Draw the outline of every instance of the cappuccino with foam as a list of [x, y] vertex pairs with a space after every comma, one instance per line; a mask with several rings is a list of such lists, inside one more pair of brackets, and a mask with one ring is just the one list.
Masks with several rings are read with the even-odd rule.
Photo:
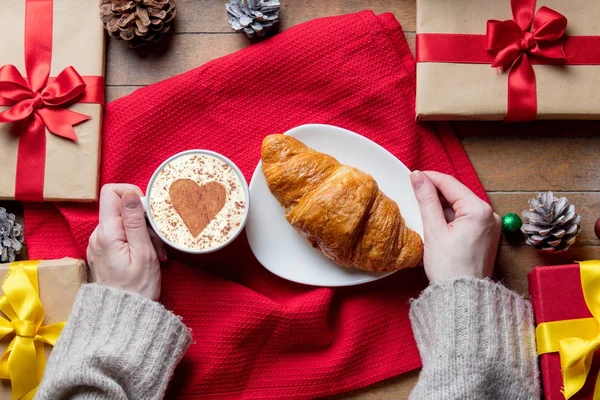
[[209, 251], [222, 246], [236, 236], [243, 227], [247, 214], [247, 187], [237, 168], [228, 160], [208, 152], [196, 152], [190, 151], [174, 157], [155, 173], [154, 179], [149, 187], [148, 200], [148, 211], [156, 228], [164, 239], [184, 251], [199, 252]]

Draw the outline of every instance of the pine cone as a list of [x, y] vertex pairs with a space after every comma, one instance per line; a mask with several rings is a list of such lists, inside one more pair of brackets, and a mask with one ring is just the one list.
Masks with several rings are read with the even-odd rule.
[[253, 38], [255, 35], [264, 36], [268, 30], [272, 28], [274, 24], [278, 22], [280, 6], [279, 0], [231, 0], [225, 5], [229, 18], [229, 23], [233, 29], [237, 32], [243, 31], [249, 38]]
[[581, 217], [575, 213], [575, 205], [570, 205], [566, 197], [556, 198], [551, 191], [550, 192], [538, 193], [537, 198], [533, 198], [529, 200], [530, 210], [521, 212], [524, 218], [524, 222], [521, 231], [527, 235], [526, 243], [535, 247], [536, 249], [547, 252], [558, 252], [568, 250], [571, 245], [575, 242], [577, 236], [581, 231], [580, 223]]
[[125, 40], [130, 47], [138, 47], [150, 41], [156, 41], [160, 39], [162, 35], [171, 29], [172, 22], [176, 14], [175, 5], [175, 0], [100, 0], [101, 19], [110, 36], [117, 39]]
[[24, 239], [21, 226], [15, 222], [15, 215], [8, 213], [5, 208], [0, 207], [0, 261], [2, 263], [15, 261], [16, 256], [21, 250]]

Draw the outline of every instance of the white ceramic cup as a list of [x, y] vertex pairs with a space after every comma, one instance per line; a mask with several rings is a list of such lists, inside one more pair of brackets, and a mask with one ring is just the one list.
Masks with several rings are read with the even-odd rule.
[[[155, 171], [149, 181], [146, 192], [146, 196], [141, 198], [142, 204], [146, 213], [147, 218], [152, 228], [163, 242], [179, 251], [191, 254], [205, 254], [214, 252], [223, 248], [235, 240], [244, 228], [247, 222], [250, 204], [250, 199], [248, 185], [240, 169], [228, 158], [218, 153], [212, 151], [200, 149], [195, 149], [178, 153], [165, 160]], [[151, 189], [154, 182], [164, 167], [176, 158], [183, 156], [189, 154], [194, 154], [211, 156], [220, 159], [229, 165], [237, 175], [244, 191], [246, 207], [238, 228], [227, 240], [214, 247], [206, 249], [198, 250], [190, 249], [168, 240], [159, 230], [151, 212], [149, 212], [149, 205], [151, 194]]]

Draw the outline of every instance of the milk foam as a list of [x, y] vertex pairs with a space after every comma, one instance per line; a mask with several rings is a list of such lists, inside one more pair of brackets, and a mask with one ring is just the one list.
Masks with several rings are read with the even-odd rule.
[[[247, 205], [245, 201], [245, 192], [239, 177], [235, 170], [228, 163], [217, 157], [200, 153], [189, 153], [176, 158], [164, 167], [158, 174], [150, 189], [149, 198], [149, 208], [156, 226], [167, 240], [185, 249], [194, 250], [206, 250], [217, 247], [228, 240], [238, 232], [243, 221]], [[201, 185], [213, 181], [220, 183], [225, 187], [227, 194], [225, 205], [197, 237], [193, 237], [180, 216], [174, 208], [171, 202], [169, 191], [171, 184], [179, 179], [190, 179]]]

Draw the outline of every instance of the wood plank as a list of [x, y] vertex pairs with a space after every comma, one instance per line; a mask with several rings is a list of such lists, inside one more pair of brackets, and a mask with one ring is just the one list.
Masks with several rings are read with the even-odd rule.
[[[229, 54], [247, 47], [248, 41], [241, 35], [221, 33], [217, 34], [179, 34], [170, 36], [152, 47], [145, 47], [131, 50], [123, 41], [109, 40], [107, 44], [107, 59], [111, 61], [106, 64], [106, 81], [108, 86], [119, 86], [132, 85], [137, 86], [151, 84], [182, 73], [202, 65], [212, 60]], [[414, 51], [415, 33], [406, 33], [411, 50]]]
[[410, 50], [414, 57], [415, 54], [416, 38], [416, 33], [412, 32], [404, 32], [405, 36], [409, 46]]
[[132, 93], [132, 92], [145, 86], [131, 86], [128, 85], [124, 86], [106, 86], [106, 101], [107, 103]]
[[[331, 0], [315, 2], [308, 0], [293, 0], [289, 1], [282, 1], [280, 16], [279, 30], [283, 30], [295, 25], [316, 18], [357, 12], [367, 9], [372, 10], [378, 14], [385, 12], [393, 12], [405, 30], [412, 31], [416, 30], [416, 6], [414, 0], [396, 0], [392, 2], [388, 0]], [[227, 21], [228, 17], [224, 7], [225, 0], [178, 0], [175, 32], [197, 33], [208, 32], [228, 32], [232, 31]]]
[[106, 65], [106, 79], [107, 85], [148, 85], [187, 71], [202, 65], [211, 60], [231, 53], [246, 47], [246, 41], [241, 35], [229, 34], [181, 34], [167, 37], [153, 47], [145, 47], [131, 50], [123, 41], [109, 40], [107, 44], [107, 59], [111, 61]]
[[[211, 56], [206, 54], [196, 63], [191, 61], [174, 64], [159, 54], [143, 53], [136, 53], [132, 56], [127, 53], [132, 51], [121, 43], [108, 44], [110, 50], [111, 63], [107, 64], [107, 79], [109, 83], [106, 87], [106, 101], [110, 102], [131, 93], [137, 89], [186, 71], [211, 60]], [[190, 35], [187, 40], [183, 39], [176, 39], [178, 45], [184, 49], [179, 52], [185, 52], [197, 42], [206, 42], [196, 37], [202, 35]], [[404, 32], [411, 51], [414, 55], [416, 33]], [[214, 55], [214, 59], [227, 54], [226, 46]], [[244, 47], [240, 46], [231, 51], [236, 51]], [[128, 81], [133, 81], [136, 83], [123, 83]], [[224, 40], [228, 40], [226, 35]]]
[[420, 370], [415, 370], [399, 376], [391, 378], [359, 390], [325, 398], [329, 400], [401, 400], [407, 399], [410, 393], [416, 384]]
[[480, 138], [476, 139], [464, 139], [462, 143], [484, 186], [487, 191], [541, 191], [545, 190], [566, 191], [600, 191], [600, 176], [597, 171], [598, 167], [598, 156], [600, 152], [600, 138], [576, 139], [559, 139], [543, 138], [527, 139], [505, 138]]
[[511, 124], [494, 121], [479, 122], [465, 121], [454, 122], [452, 123], [456, 133], [460, 138], [470, 138], [483, 137], [485, 138], [496, 137], [528, 139], [547, 138], [562, 138], [593, 137], [597, 136], [600, 131], [600, 121], [537, 121], [529, 123], [520, 123]]
[[[600, 217], [600, 193], [596, 192], [553, 192], [558, 197], [564, 196], [569, 199], [570, 203], [575, 205], [577, 213], [581, 215], [581, 223], [582, 231], [577, 240], [576, 245], [581, 246], [600, 246], [600, 241], [596, 236], [594, 232], [594, 225], [598, 217]], [[510, 212], [514, 212], [520, 215], [522, 210], [529, 208], [528, 201], [531, 198], [536, 196], [536, 192], [506, 193], [508, 192], [494, 192], [488, 194], [495, 211], [500, 215]], [[511, 240], [512, 244], [524, 244], [524, 235], [517, 235], [517, 240]], [[503, 243], [507, 243], [506, 239], [503, 239]]]
[[[594, 214], [600, 207], [600, 193], [586, 193], [585, 190], [600, 190], [600, 181], [594, 177], [595, 167], [594, 158], [600, 142], [594, 138], [591, 142], [567, 140], [538, 140], [539, 138], [592, 137], [597, 134], [600, 122], [569, 122], [537, 122], [533, 124], [469, 123], [457, 122], [455, 127], [460, 138], [482, 138], [462, 141], [487, 190], [492, 190], [490, 197], [495, 208], [501, 214], [511, 211], [519, 212], [527, 206], [527, 199], [536, 193], [530, 192], [514, 192], [552, 189], [574, 191], [564, 193], [577, 207], [582, 216], [583, 230], [576, 246], [566, 253], [550, 256], [536, 251], [528, 246], [501, 244], [496, 267], [503, 282], [523, 295], [527, 294], [526, 275], [534, 265], [550, 265], [600, 257], [600, 245], [593, 233]], [[243, 36], [231, 32], [223, 6], [224, 0], [178, 0], [179, 13], [174, 35], [153, 48], [134, 50], [129, 49], [118, 42], [108, 41], [107, 96], [110, 101], [128, 94], [139, 87], [182, 73], [214, 59], [246, 47], [250, 42]], [[330, 0], [326, 2], [315, 2], [304, 0], [283, 2], [280, 30], [317, 17], [347, 13], [369, 8], [378, 13], [392, 10], [406, 31], [415, 31], [415, 0]], [[406, 399], [417, 381], [418, 370], [357, 391], [334, 397], [330, 399], [363, 399], [367, 400]], [[414, 55], [415, 34], [408, 32], [407, 37]]]
[[584, 260], [600, 259], [600, 246], [589, 246], [573, 247], [566, 252], [555, 254], [549, 254], [537, 252], [530, 246], [519, 246], [501, 245], [498, 253], [496, 273], [498, 277], [505, 285], [523, 296], [528, 297], [527, 278], [527, 274], [535, 266], [551, 266], [556, 265], [569, 264]]

